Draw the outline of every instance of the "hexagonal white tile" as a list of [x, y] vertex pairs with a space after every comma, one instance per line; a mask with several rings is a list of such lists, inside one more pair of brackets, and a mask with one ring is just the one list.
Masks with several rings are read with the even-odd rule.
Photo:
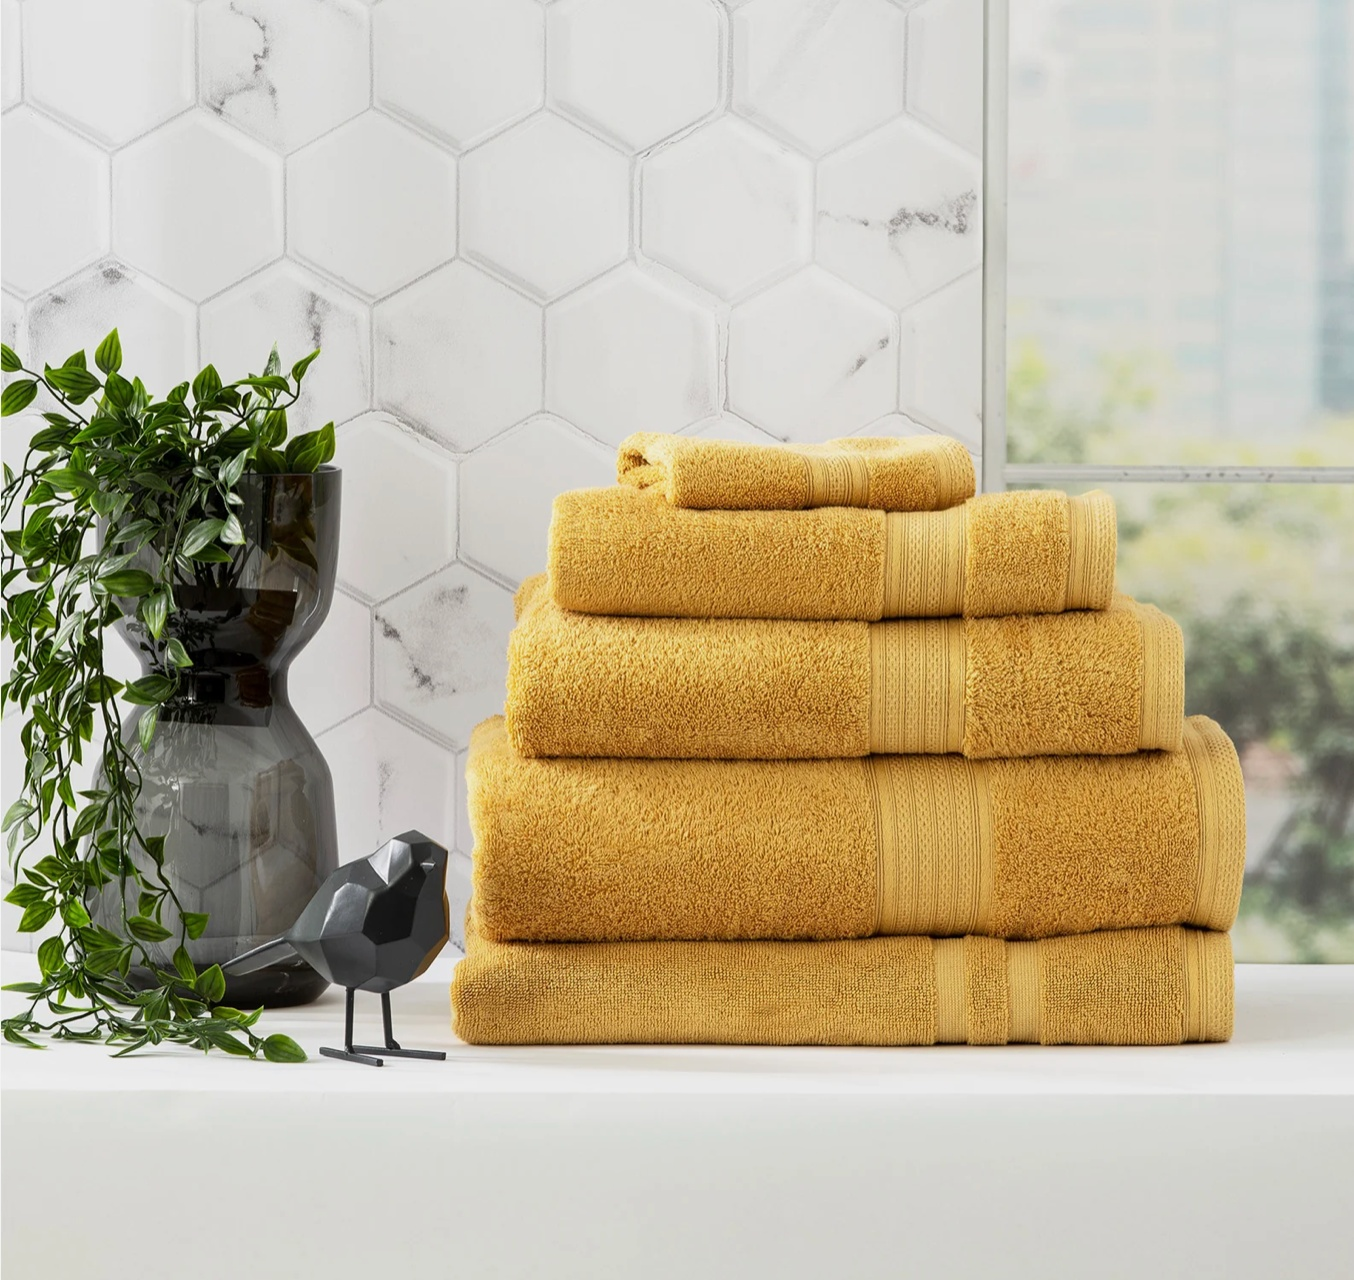
[[907, 108], [979, 157], [982, 153], [984, 0], [927, 0], [907, 13]]
[[341, 591], [336, 591], [327, 617], [317, 634], [295, 659], [289, 672], [288, 685], [294, 709], [312, 735], [317, 735], [369, 705], [372, 697], [371, 661], [372, 653], [370, 608]]
[[530, 0], [386, 0], [374, 12], [375, 93], [377, 102], [464, 149], [540, 107], [544, 94], [544, 20], [541, 8]]
[[0, 5], [0, 97], [0, 109], [7, 110], [21, 101], [22, 87], [21, 14], [19, 0], [1, 0]]
[[6, 286], [23, 297], [59, 281], [107, 250], [108, 160], [94, 147], [24, 106], [6, 113], [0, 126], [0, 171], [3, 175], [0, 214], [6, 248], [0, 273]]
[[826, 160], [819, 167], [817, 261], [832, 271], [899, 310], [966, 272], [982, 261], [981, 171], [979, 161], [917, 121], [902, 117]]
[[92, 367], [94, 348], [113, 327], [117, 326], [124, 353], [124, 373], [139, 376], [154, 395], [162, 395], [177, 384], [192, 377], [197, 370], [196, 315], [190, 303], [156, 283], [110, 259], [34, 299], [29, 308], [27, 342], [31, 359], [59, 364], [76, 349], [84, 349]]
[[445, 739], [455, 750], [467, 745], [474, 725], [501, 710], [504, 699], [507, 637], [515, 621], [511, 593], [463, 565], [456, 564], [375, 608], [376, 694], [379, 705], [397, 711]]
[[628, 0], [562, 0], [548, 10], [550, 104], [609, 134], [632, 152], [649, 147], [715, 109], [720, 95], [720, 24], [715, 8], [702, 0], [649, 0], [644, 5]]
[[282, 166], [277, 157], [235, 131], [197, 111], [172, 122], [117, 154], [113, 162], [113, 247], [118, 256], [194, 300], [202, 300], [281, 255], [283, 246]]
[[194, 6], [182, 0], [61, 0], [24, 6], [25, 92], [27, 99], [112, 147], [127, 142], [192, 105], [194, 90], [193, 45]]
[[328, 420], [342, 422], [366, 410], [370, 404], [370, 331], [367, 305], [285, 259], [203, 305], [201, 313], [202, 360], [214, 362], [224, 379], [261, 371], [275, 341], [285, 368], [318, 347], [322, 353], [306, 372], [301, 398], [288, 415], [292, 431], [315, 429]]
[[[466, 854], [454, 851], [447, 865], [446, 890], [450, 920], [448, 947], [465, 954], [465, 923], [472, 890], [472, 862]], [[464, 790], [463, 775], [458, 777], [458, 798]]]
[[380, 296], [391, 292], [455, 255], [456, 173], [452, 157], [402, 125], [369, 111], [288, 159], [288, 240], [291, 251], [369, 295]]
[[739, 9], [732, 19], [734, 108], [784, 134], [816, 155], [825, 153], [903, 111], [905, 15], [885, 0], [755, 0]]
[[623, 156], [572, 125], [546, 112], [536, 116], [465, 156], [462, 169], [461, 228], [463, 253], [507, 274], [534, 295], [546, 300], [597, 275], [626, 256], [629, 244], [629, 165]]
[[732, 413], [721, 412], [685, 430], [683, 434], [719, 440], [731, 440], [762, 444], [770, 443], [779, 438], [770, 433], [749, 423]]
[[629, 264], [546, 310], [546, 408], [614, 445], [634, 430], [675, 431], [713, 412], [716, 407], [717, 365], [717, 334], [715, 318], [709, 310], [677, 294]]
[[895, 408], [898, 350], [894, 315], [819, 269], [811, 267], [734, 309], [731, 319], [728, 360], [729, 400], [731, 409], [775, 434], [805, 442], [845, 435]]
[[439, 438], [458, 451], [466, 451], [540, 408], [542, 395], [542, 319], [540, 307], [468, 263], [456, 261], [379, 304], [375, 311], [378, 404]]
[[385, 415], [372, 412], [339, 429], [335, 462], [345, 471], [338, 573], [341, 580], [358, 594], [370, 600], [384, 598], [451, 561], [456, 549], [456, 490], [454, 462]]
[[923, 421], [961, 439], [972, 448], [981, 448], [982, 372], [982, 272], [974, 271], [907, 310], [901, 316], [900, 405]]
[[806, 261], [812, 251], [812, 165], [741, 121], [725, 117], [651, 155], [642, 165], [642, 245], [644, 252], [726, 299], [740, 295]]
[[468, 762], [468, 750], [464, 750], [456, 754], [457, 795], [456, 814], [455, 848], [468, 859], [473, 855], [474, 845], [474, 837], [468, 814], [468, 788], [466, 782], [466, 769]]
[[0, 328], [3, 332], [3, 342], [18, 352], [21, 347], [26, 349], [24, 338], [24, 303], [7, 292], [0, 294]]
[[453, 753], [376, 709], [370, 709], [319, 736], [318, 740], [334, 780], [340, 860], [345, 862], [369, 855], [385, 841], [412, 827], [450, 848], [454, 843], [456, 786]]
[[371, 87], [369, 14], [365, 6], [348, 0], [290, 0], [283, 6], [272, 0], [204, 0], [199, 6], [199, 73], [202, 105], [282, 152], [294, 150], [370, 105]]
[[615, 481], [616, 455], [555, 418], [543, 415], [526, 423], [476, 451], [460, 465], [461, 554], [516, 584], [530, 575], [544, 571], [553, 498], [565, 489], [608, 485]]

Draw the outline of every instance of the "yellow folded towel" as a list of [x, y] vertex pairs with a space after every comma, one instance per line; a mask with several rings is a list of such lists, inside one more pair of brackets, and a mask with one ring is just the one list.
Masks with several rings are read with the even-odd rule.
[[618, 458], [618, 481], [642, 489], [651, 489], [675, 506], [686, 508], [786, 510], [819, 507], [855, 507], [894, 511], [930, 511], [950, 507], [975, 494], [974, 468], [968, 450], [956, 440], [938, 435], [896, 438], [849, 438], [808, 445], [775, 445], [636, 432], [621, 442]]
[[501, 717], [483, 722], [472, 736], [467, 770], [478, 920], [484, 935], [497, 940], [798, 939], [913, 934], [1032, 938], [1136, 926], [1183, 924], [1226, 930], [1235, 918], [1245, 857], [1245, 797], [1233, 744], [1213, 721], [1196, 716], [1186, 722], [1182, 752], [979, 761], [956, 756], [871, 756], [863, 760], [685, 761], [594, 759], [525, 759], [512, 749]]
[[467, 953], [456, 969], [451, 992], [454, 1031], [466, 1042], [484, 1044], [665, 1043], [891, 1045], [1043, 1043], [1048, 1044], [1159, 1045], [1230, 1039], [1233, 1023], [1233, 966], [1228, 935], [1181, 928], [1137, 929], [1019, 943], [976, 937], [941, 940], [913, 937], [821, 942], [494, 943], [480, 936], [468, 928]]
[[1120, 596], [1107, 610], [1013, 617], [878, 622], [608, 617], [567, 612], [554, 604], [543, 576], [527, 580], [517, 596], [518, 624], [510, 638], [506, 722], [514, 747], [527, 756], [590, 756], [733, 759], [858, 757], [873, 753], [962, 753], [973, 758], [1066, 754], [1122, 754], [1144, 749], [1180, 749], [1184, 710], [1184, 646], [1178, 625], [1158, 610]]
[[1113, 501], [1101, 491], [1072, 498], [1058, 491], [1017, 491], [980, 496], [939, 512], [891, 512], [833, 507], [794, 511], [714, 511], [676, 508], [659, 496], [622, 484], [610, 488], [567, 491], [555, 499], [549, 543], [551, 593], [561, 607], [588, 613], [654, 616], [879, 620], [886, 617], [996, 616], [1107, 607], [1113, 597], [1116, 527]]

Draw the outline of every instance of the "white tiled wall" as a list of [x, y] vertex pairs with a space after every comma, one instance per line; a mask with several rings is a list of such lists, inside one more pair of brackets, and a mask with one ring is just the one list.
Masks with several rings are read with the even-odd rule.
[[257, 368], [275, 339], [289, 360], [322, 345], [300, 416], [306, 426], [336, 418], [345, 486], [339, 597], [323, 632], [293, 668], [294, 700], [323, 745], [335, 776], [343, 856], [365, 855], [383, 836], [414, 824], [470, 852], [460, 779], [470, 727], [500, 706], [512, 587], [542, 566], [551, 495], [562, 489], [612, 480], [614, 444], [635, 428], [806, 441], [849, 432], [946, 431], [979, 445], [981, 0], [376, 0], [3, 0], [2, 283], [6, 340], [34, 359], [59, 360], [119, 325], [129, 367], [163, 390], [212, 359], [227, 377]]

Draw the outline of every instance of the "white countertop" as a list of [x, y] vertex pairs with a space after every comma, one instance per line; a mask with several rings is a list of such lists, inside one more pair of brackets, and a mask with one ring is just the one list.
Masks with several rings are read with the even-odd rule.
[[[115, 1060], [101, 1047], [2, 1048], [5, 1280], [156, 1280], [184, 1274], [171, 1258], [192, 1256], [195, 1279], [445, 1275], [636, 1280], [957, 1277], [1187, 1280], [1354, 1276], [1354, 967], [1239, 966], [1235, 1040], [1228, 1044], [1154, 1048], [971, 1048], [471, 1047], [450, 1035], [447, 961], [393, 998], [396, 1037], [411, 1047], [448, 1049], [446, 1064], [391, 1059], [381, 1070], [320, 1058], [316, 1050], [341, 1038], [342, 993], [263, 1017], [261, 1029], [291, 1033], [315, 1057], [294, 1067], [174, 1050]], [[98, 1187], [53, 1235], [51, 1188], [85, 1177]], [[72, 1154], [69, 1136], [114, 1157], [122, 1198]], [[155, 1205], [155, 1225], [127, 1249], [127, 1205]], [[360, 1039], [379, 1027], [379, 1001], [359, 996]], [[31, 975], [32, 957], [5, 956], [7, 982]], [[239, 1246], [200, 1247], [219, 1219]]]
[[[454, 959], [443, 958], [422, 979], [392, 995], [396, 1038], [409, 1047], [446, 1049], [446, 1064], [392, 1059], [380, 1070], [318, 1057], [320, 1044], [338, 1045], [342, 1036], [342, 991], [332, 987], [315, 1005], [266, 1013], [257, 1030], [291, 1034], [312, 1056], [306, 1064], [282, 1066], [172, 1048], [116, 1060], [100, 1046], [56, 1045], [40, 1053], [5, 1044], [0, 1052], [4, 1090], [124, 1090], [377, 1093], [607, 1093], [1200, 1094], [1354, 1095], [1354, 966], [1238, 965], [1236, 1031], [1231, 1043], [1160, 1048], [930, 1047], [926, 1049], [679, 1046], [484, 1047], [463, 1045], [451, 1034], [447, 986]], [[379, 1000], [358, 994], [358, 1040], [379, 1040]], [[33, 979], [37, 968], [31, 955], [7, 953], [3, 965], [4, 982]], [[4, 993], [5, 1013], [15, 1010], [21, 997]]]

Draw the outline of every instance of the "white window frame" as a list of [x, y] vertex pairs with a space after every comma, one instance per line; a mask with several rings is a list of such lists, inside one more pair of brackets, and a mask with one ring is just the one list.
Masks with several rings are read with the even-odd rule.
[[1273, 483], [1354, 483], [1354, 466], [1107, 465], [1072, 463], [1008, 463], [1007, 458], [1006, 409], [1007, 317], [1006, 303], [1008, 154], [1009, 0], [985, 0], [984, 36], [983, 277], [982, 392], [982, 486], [985, 492], [1036, 483], [1068, 484], [1136, 482]]

